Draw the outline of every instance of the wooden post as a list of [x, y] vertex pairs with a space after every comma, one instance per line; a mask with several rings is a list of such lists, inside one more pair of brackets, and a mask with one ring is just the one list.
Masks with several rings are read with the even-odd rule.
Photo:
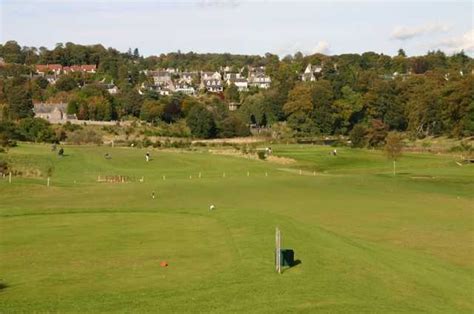
[[10, 171], [9, 176], [9, 182], [11, 185], [12, 179], [12, 174]]
[[48, 177], [47, 180], [47, 187], [51, 186], [50, 185], [50, 177]]
[[397, 161], [393, 160], [393, 174], [395, 177], [396, 173], [396, 162]]
[[301, 176], [302, 174], [302, 170], [300, 168], [299, 173]]

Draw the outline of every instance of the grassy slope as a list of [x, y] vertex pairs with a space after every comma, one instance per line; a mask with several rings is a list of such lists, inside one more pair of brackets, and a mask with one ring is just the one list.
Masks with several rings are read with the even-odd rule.
[[[8, 287], [0, 291], [0, 309], [7, 311], [171, 311], [297, 311], [366, 312], [473, 312], [473, 208], [474, 172], [472, 166], [458, 167], [449, 156], [408, 154], [399, 161], [400, 175], [391, 176], [391, 166], [380, 153], [375, 151], [338, 149], [338, 157], [329, 156], [330, 148], [294, 145], [273, 147], [275, 154], [296, 158], [299, 162], [290, 166], [200, 153], [177, 153], [152, 151], [153, 162], [144, 163], [144, 150], [100, 147], [66, 147], [66, 158], [59, 158], [51, 153], [47, 145], [24, 145], [9, 152], [14, 163], [42, 168], [54, 165], [53, 187], [47, 188], [44, 179], [14, 179], [14, 185], [0, 180], [0, 278]], [[294, 248], [300, 264], [278, 276], [273, 271], [274, 228], [277, 224], [282, 229], [284, 246]], [[144, 183], [108, 184], [94, 182], [98, 174], [123, 175], [145, 179]], [[168, 269], [157, 266], [162, 259], [170, 262]], [[211, 202], [218, 207], [213, 213], [206, 210]], [[104, 152], [110, 152], [113, 158], [108, 161], [103, 158]], [[151, 200], [150, 191], [157, 192], [157, 199]]]

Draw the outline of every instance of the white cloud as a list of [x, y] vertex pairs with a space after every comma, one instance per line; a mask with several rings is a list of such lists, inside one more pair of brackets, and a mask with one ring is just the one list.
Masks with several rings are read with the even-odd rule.
[[277, 50], [274, 52], [282, 57], [288, 55], [292, 55], [297, 52], [301, 52], [305, 55], [309, 55], [317, 53], [328, 54], [330, 53], [330, 46], [328, 42], [324, 40], [320, 40], [312, 47], [307, 44], [303, 44], [299, 41], [296, 41]]
[[448, 52], [459, 52], [463, 49], [465, 53], [474, 54], [474, 29], [472, 29], [460, 36], [447, 39], [440, 42], [436, 45], [436, 48], [443, 47], [447, 48]]
[[396, 26], [391, 35], [392, 39], [405, 40], [410, 39], [419, 36], [432, 33], [445, 32], [449, 30], [450, 28], [448, 25], [439, 23], [431, 23], [423, 25], [409, 27], [405, 26]]
[[326, 41], [319, 41], [316, 46], [312, 49], [312, 53], [314, 54], [315, 53], [328, 54], [329, 52], [329, 43]]

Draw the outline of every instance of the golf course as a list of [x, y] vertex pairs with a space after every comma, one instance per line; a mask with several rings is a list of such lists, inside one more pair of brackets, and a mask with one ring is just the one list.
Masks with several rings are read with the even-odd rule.
[[[47, 144], [20, 143], [1, 156], [19, 172], [10, 179], [8, 175], [0, 179], [0, 313], [65, 312], [217, 312], [274, 312], [375, 313], [473, 313], [474, 306], [474, 164], [457, 164], [457, 157], [450, 154], [415, 153], [405, 152], [397, 162], [396, 176], [392, 171], [392, 164], [381, 150], [338, 148], [336, 157], [331, 146], [288, 144], [272, 145], [274, 161], [212, 152], [203, 147], [188, 150], [82, 145], [65, 145], [62, 157]], [[275, 271], [275, 227], [281, 230], [282, 248], [294, 249], [296, 263], [279, 274]], [[99, 179], [118, 177], [125, 178], [119, 182]], [[148, 151], [151, 157], [149, 163], [144, 158]]]

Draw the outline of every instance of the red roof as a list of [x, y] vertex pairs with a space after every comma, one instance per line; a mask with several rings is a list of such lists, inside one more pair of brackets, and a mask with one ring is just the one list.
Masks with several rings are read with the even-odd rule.
[[45, 65], [39, 64], [40, 65], [36, 65], [36, 70], [41, 72], [52, 71], [59, 71], [63, 68], [61, 64], [49, 64]]
[[92, 65], [82, 65], [81, 68], [83, 71], [95, 71], [96, 69], [96, 65], [94, 64], [90, 64]]

